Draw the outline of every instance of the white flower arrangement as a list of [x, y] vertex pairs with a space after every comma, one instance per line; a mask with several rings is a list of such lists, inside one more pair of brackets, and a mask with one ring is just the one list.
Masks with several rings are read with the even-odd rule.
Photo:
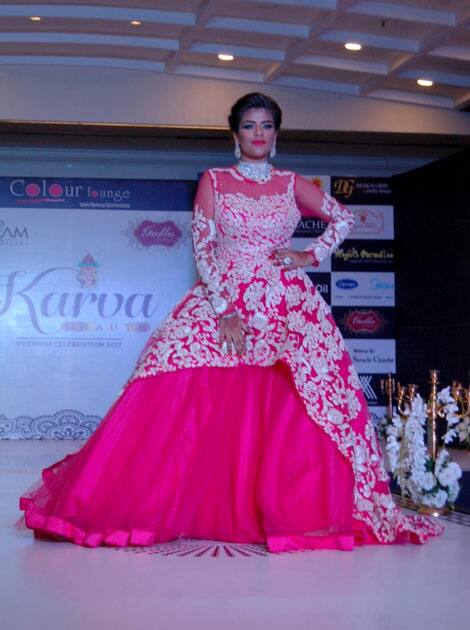
[[380, 429], [386, 440], [386, 448], [392, 473], [400, 486], [403, 496], [410, 498], [416, 504], [442, 509], [446, 505], [452, 508], [460, 489], [458, 480], [462, 474], [460, 466], [452, 460], [445, 446], [452, 441], [457, 434], [458, 417], [455, 413], [458, 409], [448, 387], [438, 392], [438, 401], [441, 406], [443, 416], [446, 420], [446, 431], [442, 439], [443, 443], [434, 460], [428, 452], [425, 441], [427, 418], [427, 407], [419, 395], [415, 396], [411, 405], [407, 404], [402, 415], [394, 413], [392, 418], [382, 420]]

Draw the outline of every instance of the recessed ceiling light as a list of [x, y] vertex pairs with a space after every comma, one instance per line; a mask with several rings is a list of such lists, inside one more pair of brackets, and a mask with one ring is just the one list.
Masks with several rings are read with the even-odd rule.
[[141, 21], [137, 20], [132, 20], [130, 23], [131, 25], [135, 26], [139, 26], [143, 23]]
[[345, 48], [351, 51], [357, 51], [362, 49], [362, 45], [356, 42], [346, 42], [345, 44]]
[[41, 21], [42, 19], [41, 17], [37, 16], [31, 16], [30, 19], [32, 21]]
[[222, 53], [220, 53], [217, 55], [219, 60], [224, 61], [232, 61], [234, 60], [234, 56], [230, 54]]
[[430, 87], [433, 85], [433, 81], [428, 79], [426, 79], [420, 78], [422, 79], [418, 79], [417, 82], [418, 84], [424, 87]]

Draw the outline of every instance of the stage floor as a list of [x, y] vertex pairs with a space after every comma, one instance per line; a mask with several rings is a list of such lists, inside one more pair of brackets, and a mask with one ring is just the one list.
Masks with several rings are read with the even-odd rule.
[[13, 527], [20, 514], [17, 507], [18, 496], [39, 477], [41, 469], [78, 448], [82, 442], [56, 440], [40, 441], [0, 440], [0, 620], [4, 630], [99, 630], [196, 629], [237, 630], [242, 627], [252, 630], [311, 630], [422, 630], [465, 627], [468, 621], [468, 586], [470, 575], [470, 516], [456, 514], [445, 520], [445, 534], [423, 546], [366, 547], [347, 552], [325, 550], [271, 555], [263, 545], [243, 545], [216, 541], [184, 540], [148, 548], [83, 548], [72, 544], [35, 540], [29, 530], [19, 531]]

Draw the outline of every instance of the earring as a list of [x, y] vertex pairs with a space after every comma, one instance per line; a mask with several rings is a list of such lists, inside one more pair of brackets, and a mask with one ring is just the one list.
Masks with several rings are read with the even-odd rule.
[[274, 141], [271, 148], [270, 153], [270, 157], [273, 158], [275, 157], [277, 152], [276, 149], [276, 142], [274, 139]]
[[240, 146], [238, 142], [235, 142], [235, 147], [234, 151], [235, 157], [239, 160], [241, 157], [241, 151]]

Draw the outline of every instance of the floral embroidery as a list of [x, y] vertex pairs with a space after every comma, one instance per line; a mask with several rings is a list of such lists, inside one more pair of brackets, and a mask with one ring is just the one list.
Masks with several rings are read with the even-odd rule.
[[325, 258], [335, 251], [353, 228], [355, 219], [354, 214], [348, 209], [327, 193], [323, 193], [323, 201], [321, 211], [332, 219], [328, 224], [324, 232], [311, 243], [303, 249], [313, 254], [316, 260], [317, 264], [321, 263]]
[[227, 293], [222, 286], [222, 281], [215, 258], [216, 236], [217, 233], [215, 224], [212, 218], [206, 214], [201, 206], [196, 203], [194, 207], [192, 222], [192, 228], [195, 262], [202, 281], [206, 288], [209, 299], [214, 309], [215, 313], [223, 313], [227, 308], [229, 299]]
[[[392, 542], [403, 532], [410, 532], [421, 542], [441, 531], [441, 527], [425, 516], [405, 517], [396, 506], [390, 494], [382, 456], [358, 377], [339, 331], [326, 304], [303, 269], [288, 270], [272, 264], [270, 254], [274, 248], [291, 247], [291, 237], [301, 217], [295, 201], [294, 188], [295, 176], [292, 172], [274, 169], [270, 185], [248, 184], [231, 168], [209, 170], [213, 188], [214, 207], [212, 212], [196, 203], [194, 208], [193, 231], [195, 257], [200, 279], [186, 294], [152, 335], [137, 364], [130, 381], [180, 369], [208, 366], [235, 367], [242, 364], [269, 366], [280, 360], [288, 364], [294, 382], [310, 418], [327, 433], [350, 464], [355, 477], [354, 518], [366, 523], [381, 543]], [[325, 231], [306, 248], [319, 262], [337, 248], [353, 225], [353, 214], [329, 195], [324, 194], [322, 209], [331, 219]], [[247, 324], [246, 351], [242, 356], [227, 354], [218, 343], [218, 309], [227, 304], [233, 305]]]

